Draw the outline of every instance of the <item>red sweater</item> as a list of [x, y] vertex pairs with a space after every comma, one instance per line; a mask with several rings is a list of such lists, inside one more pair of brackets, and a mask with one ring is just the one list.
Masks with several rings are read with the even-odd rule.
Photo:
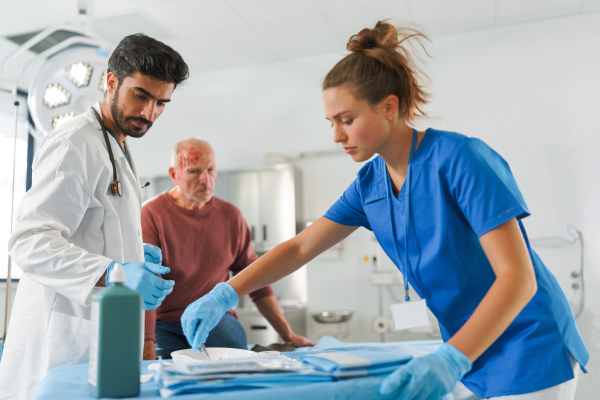
[[[170, 272], [162, 277], [175, 281], [174, 289], [156, 310], [146, 312], [145, 327], [145, 340], [155, 340], [154, 332], [156, 319], [163, 321], [180, 321], [181, 316], [187, 306], [210, 291], [215, 285], [228, 279], [229, 270], [235, 275], [258, 258], [251, 245], [251, 233], [240, 211], [233, 205], [218, 198], [214, 197], [207, 206], [199, 210], [189, 210], [179, 207], [172, 201], [166, 191], [143, 204], [141, 215], [142, 229], [144, 243], [152, 244], [162, 249], [163, 265], [170, 268]], [[271, 287], [267, 286], [248, 295], [254, 301], [273, 294]]]

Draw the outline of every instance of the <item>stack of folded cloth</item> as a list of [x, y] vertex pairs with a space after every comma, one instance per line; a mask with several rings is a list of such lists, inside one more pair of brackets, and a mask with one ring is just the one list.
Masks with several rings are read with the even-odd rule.
[[363, 350], [349, 351], [347, 350], [343, 352], [334, 351], [320, 352], [307, 352], [290, 355], [294, 358], [298, 358], [305, 365], [312, 366], [315, 370], [331, 374], [334, 378], [343, 379], [369, 376], [386, 375], [391, 373], [401, 365], [406, 363], [413, 357], [408, 354], [392, 352], [371, 350]]
[[287, 386], [310, 383], [331, 381], [335, 379], [331, 374], [318, 371], [311, 367], [284, 355], [276, 356], [260, 356], [245, 358], [208, 361], [198, 361], [192, 360], [178, 361], [168, 365], [159, 361], [159, 365], [155, 378], [159, 387], [161, 397], [165, 398], [179, 394], [218, 392], [226, 390], [267, 388], [279, 386]]
[[171, 365], [160, 363], [155, 379], [158, 384], [161, 396], [165, 398], [178, 394], [207, 393], [229, 390], [269, 388], [299, 385], [310, 383], [329, 382], [346, 379], [389, 374], [401, 365], [406, 363], [413, 357], [407, 354], [380, 350], [357, 349], [341, 351], [329, 350], [292, 352], [275, 356], [270, 355], [245, 358], [210, 361], [178, 361]]

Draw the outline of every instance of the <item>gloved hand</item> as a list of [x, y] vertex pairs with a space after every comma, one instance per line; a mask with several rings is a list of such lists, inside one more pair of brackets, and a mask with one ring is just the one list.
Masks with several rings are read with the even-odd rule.
[[182, 328], [188, 342], [191, 346], [193, 350], [198, 350], [206, 340], [211, 330], [220, 322], [226, 311], [230, 309], [236, 305], [238, 301], [238, 296], [232, 286], [226, 283], [219, 283], [206, 295], [187, 306], [181, 318]]
[[162, 265], [162, 252], [160, 248], [151, 244], [144, 243], [143, 245], [145, 262], [146, 261], [154, 264], [161, 265]]
[[[148, 311], [155, 309], [160, 306], [165, 297], [172, 292], [175, 282], [171, 280], [165, 280], [153, 274], [165, 274], [169, 272], [170, 268], [147, 262], [139, 263], [126, 263], [122, 264], [123, 268], [126, 272], [126, 281], [124, 285], [142, 294], [143, 300], [143, 309]], [[108, 286], [108, 281], [110, 273], [116, 261], [113, 261], [107, 269], [106, 281]]]
[[422, 357], [415, 358], [395, 371], [382, 382], [379, 389], [380, 395], [387, 395], [395, 391], [399, 390], [398, 400], [439, 400], [446, 394], [452, 392], [456, 383], [472, 368], [472, 362], [467, 357], [452, 345], [444, 343], [437, 351]]

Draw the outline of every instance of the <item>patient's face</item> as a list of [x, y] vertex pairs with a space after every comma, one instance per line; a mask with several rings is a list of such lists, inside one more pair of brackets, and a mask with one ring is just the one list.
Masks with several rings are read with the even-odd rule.
[[215, 185], [217, 174], [215, 159], [212, 149], [207, 145], [203, 143], [189, 143], [181, 146], [179, 153], [179, 157], [178, 164], [175, 169], [176, 181], [175, 183], [188, 199], [201, 203], [205, 203], [211, 200]]

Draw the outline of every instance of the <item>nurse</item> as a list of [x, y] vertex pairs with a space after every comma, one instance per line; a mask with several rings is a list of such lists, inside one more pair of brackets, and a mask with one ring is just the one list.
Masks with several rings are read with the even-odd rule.
[[91, 325], [91, 296], [103, 287], [115, 261], [121, 262], [127, 273], [126, 285], [142, 294], [144, 310], [154, 310], [173, 289], [174, 281], [166, 281], [155, 275], [169, 272], [168, 268], [161, 266], [161, 249], [143, 244], [141, 229], [141, 187], [127, 141], [128, 137], [141, 138], [162, 113], [176, 86], [188, 77], [188, 67], [176, 51], [162, 43], [141, 34], [124, 37], [109, 59], [106, 91], [103, 99], [89, 110], [53, 130], [41, 144], [33, 163], [33, 185], [23, 198], [16, 216], [15, 228], [8, 245], [11, 256], [23, 272], [17, 293], [0, 367], [0, 399], [30, 399], [48, 370], [88, 362]]
[[588, 362], [589, 354], [578, 331], [566, 297], [555, 279], [529, 244], [521, 219], [530, 214], [508, 165], [501, 156], [480, 140], [455, 133], [431, 129], [417, 131], [410, 126], [428, 98], [418, 82], [415, 64], [408, 50], [410, 41], [420, 44], [425, 38], [420, 32], [397, 28], [380, 21], [373, 29], [365, 29], [351, 38], [347, 46], [350, 53], [329, 72], [323, 83], [323, 104], [326, 118], [332, 123], [334, 139], [357, 163], [369, 160], [360, 171], [356, 179], [324, 216], [294, 238], [276, 247], [226, 283], [218, 284], [213, 291], [189, 306], [182, 317], [182, 324], [189, 342], [196, 349], [228, 308], [234, 307], [238, 298], [288, 275], [362, 226], [373, 231], [385, 252], [403, 273], [404, 278], [438, 318], [444, 343], [435, 353], [414, 359], [387, 377], [379, 388], [380, 394], [405, 399], [438, 399], [451, 391], [459, 380], [477, 396], [484, 398], [573, 400], [579, 370]]

